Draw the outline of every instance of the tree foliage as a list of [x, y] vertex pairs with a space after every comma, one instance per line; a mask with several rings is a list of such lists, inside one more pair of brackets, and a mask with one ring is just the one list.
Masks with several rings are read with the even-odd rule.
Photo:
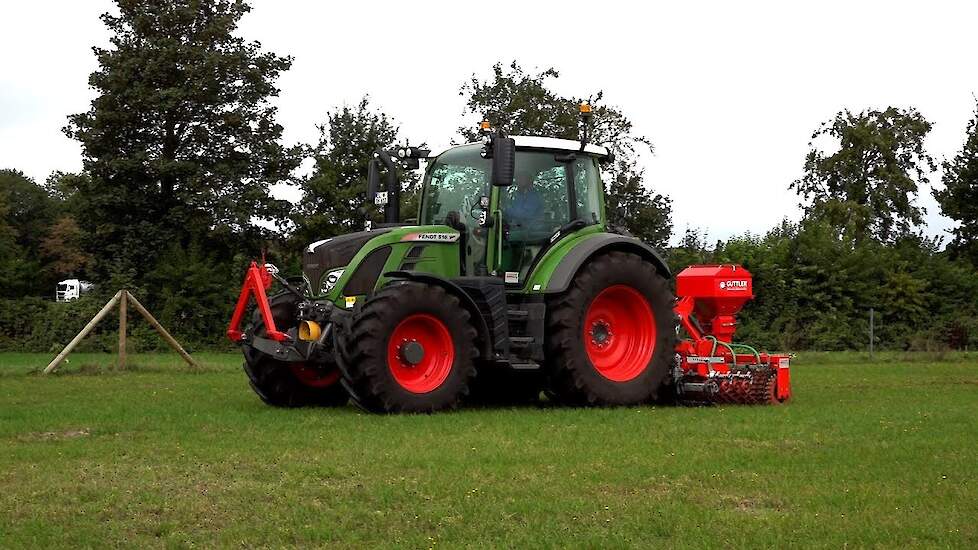
[[[872, 109], [856, 113], [845, 110], [820, 126], [812, 135], [812, 148], [806, 157], [803, 176], [791, 185], [805, 201], [806, 214], [826, 219], [841, 232], [859, 239], [873, 238], [881, 242], [890, 242], [907, 234], [911, 229], [922, 223], [923, 210], [914, 202], [920, 185], [928, 183], [928, 173], [936, 168], [934, 162], [924, 147], [924, 140], [932, 126], [917, 110], [889, 107], [883, 110]], [[819, 146], [816, 141], [833, 141], [839, 147], [834, 153]]]
[[315, 166], [312, 174], [301, 182], [303, 193], [293, 217], [299, 242], [304, 243], [353, 231], [362, 230], [370, 212], [366, 198], [366, 176], [368, 163], [377, 149], [389, 149], [399, 141], [399, 127], [387, 114], [372, 107], [367, 96], [355, 106], [346, 105], [328, 114], [326, 123], [320, 126], [320, 140], [313, 150]]
[[57, 206], [56, 201], [51, 198], [45, 189], [18, 170], [0, 170], [0, 189], [5, 189], [8, 210], [5, 217], [16, 235], [17, 242], [31, 255], [36, 254], [47, 228], [56, 217]]
[[877, 348], [929, 350], [974, 346], [978, 341], [978, 324], [974, 321], [978, 308], [978, 274], [972, 266], [952, 259], [939, 249], [935, 241], [909, 234], [890, 244], [839, 238], [835, 227], [824, 219], [809, 219], [797, 224], [785, 222], [761, 236], [746, 235], [723, 242], [709, 253], [709, 262], [742, 264], [753, 274], [756, 297], [738, 317], [741, 324], [737, 339], [775, 349], [809, 349], [828, 350], [865, 349], [869, 341], [869, 309], [874, 308], [876, 320], [875, 335]]
[[60, 278], [72, 276], [76, 278], [85, 278], [85, 274], [94, 266], [94, 257], [83, 249], [83, 233], [74, 217], [70, 215], [64, 215], [53, 224], [40, 244], [40, 251], [45, 262], [45, 271], [55, 278]]
[[579, 105], [584, 99], [592, 103], [593, 115], [588, 137], [592, 143], [606, 144], [619, 160], [603, 168], [607, 202], [614, 207], [620, 206], [627, 211], [621, 222], [630, 232], [649, 243], [661, 247], [666, 245], [672, 229], [670, 199], [660, 194], [654, 194], [644, 186], [642, 171], [637, 168], [637, 155], [641, 150], [652, 152], [651, 140], [634, 133], [632, 122], [618, 109], [602, 104], [603, 92], [599, 91], [588, 98], [561, 96], [550, 88], [551, 81], [559, 78], [559, 72], [551, 67], [538, 73], [527, 72], [514, 61], [506, 68], [499, 62], [492, 67], [492, 76], [483, 82], [475, 74], [460, 88], [460, 95], [466, 98], [466, 114], [473, 117], [471, 125], [460, 127], [459, 132], [466, 141], [476, 141], [478, 123], [484, 116], [493, 126], [513, 135], [535, 135], [572, 140], [580, 138]]
[[23, 268], [24, 255], [16, 241], [16, 232], [9, 222], [8, 217], [10, 211], [8, 193], [5, 187], [0, 186], [0, 279], [6, 283], [0, 288], [0, 297], [14, 297], [22, 292], [20, 287], [27, 276]]
[[978, 266], [978, 104], [974, 116], [967, 124], [965, 141], [961, 150], [951, 159], [943, 162], [943, 179], [944, 189], [933, 189], [933, 195], [940, 205], [944, 214], [959, 223], [952, 231], [954, 237], [951, 248], [970, 259], [974, 265]]
[[288, 180], [300, 160], [299, 149], [281, 144], [282, 127], [275, 122], [276, 109], [269, 100], [279, 92], [274, 83], [280, 73], [288, 69], [292, 60], [262, 51], [260, 45], [235, 35], [239, 19], [251, 9], [241, 0], [117, 0], [119, 15], [105, 14], [101, 17], [111, 34], [111, 48], [94, 48], [100, 66], [88, 81], [98, 94], [88, 111], [70, 116], [65, 132], [82, 143], [85, 170], [89, 177], [76, 181], [86, 215], [78, 221], [100, 247], [101, 254], [143, 274], [153, 254], [172, 241], [188, 242], [196, 236], [216, 230], [240, 234], [261, 233], [255, 219], [279, 219], [285, 214], [285, 204], [270, 197], [269, 185]]
[[53, 284], [54, 279], [42, 270], [41, 244], [57, 214], [58, 203], [50, 197], [46, 190], [18, 170], [0, 170], [0, 278], [3, 288], [0, 295], [12, 296], [37, 294], [43, 292]]

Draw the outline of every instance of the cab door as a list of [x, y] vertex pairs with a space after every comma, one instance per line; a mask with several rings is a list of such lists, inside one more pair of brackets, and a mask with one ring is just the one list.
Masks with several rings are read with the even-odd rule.
[[517, 153], [515, 184], [498, 190], [498, 208], [494, 211], [499, 219], [495, 226], [495, 257], [498, 275], [504, 277], [508, 287], [521, 288], [534, 265], [551, 246], [566, 236], [586, 226], [603, 223], [602, 190], [596, 159], [588, 155], [563, 152], [535, 151]]

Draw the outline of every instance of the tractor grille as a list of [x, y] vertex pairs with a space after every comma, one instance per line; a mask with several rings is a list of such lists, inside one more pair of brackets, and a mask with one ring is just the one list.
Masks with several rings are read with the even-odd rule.
[[390, 231], [390, 229], [378, 229], [371, 231], [365, 231], [352, 233], [333, 238], [316, 246], [311, 251], [307, 248], [303, 256], [303, 273], [309, 281], [314, 292], [318, 292], [322, 277], [329, 271], [348, 265], [354, 256], [369, 240]]

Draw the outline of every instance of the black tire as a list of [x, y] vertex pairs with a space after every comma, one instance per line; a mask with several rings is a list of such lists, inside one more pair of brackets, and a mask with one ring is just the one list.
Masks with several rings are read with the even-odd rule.
[[[243, 351], [245, 359], [243, 366], [251, 387], [264, 403], [279, 407], [324, 406], [339, 406], [348, 402], [348, 395], [340, 383], [335, 365], [300, 365], [311, 373], [319, 373], [325, 381], [336, 379], [327, 385], [307, 385], [295, 373], [296, 365], [277, 360], [245, 344]], [[285, 330], [296, 325], [295, 315], [297, 298], [290, 293], [282, 293], [268, 298], [277, 329]], [[245, 330], [249, 337], [266, 335], [266, 327], [257, 308], [252, 317], [252, 324]]]
[[[478, 352], [475, 344], [476, 332], [470, 321], [470, 315], [461, 305], [459, 299], [439, 286], [413, 282], [399, 282], [382, 289], [366, 301], [349, 324], [349, 331], [336, 331], [338, 346], [342, 348], [340, 367], [343, 383], [355, 403], [367, 411], [384, 413], [407, 412], [429, 412], [454, 408], [469, 392], [470, 384], [475, 375], [474, 358]], [[419, 315], [434, 318], [447, 330], [453, 352], [451, 361], [444, 379], [435, 388], [422, 392], [411, 391], [399, 382], [388, 360], [388, 347], [395, 332], [404, 320]]]
[[[549, 301], [548, 306], [547, 335], [549, 394], [561, 403], [576, 405], [632, 405], [653, 401], [667, 377], [675, 357], [676, 327], [673, 306], [674, 298], [666, 279], [656, 271], [654, 266], [637, 255], [624, 252], [611, 252], [592, 259], [578, 272], [567, 291]], [[638, 374], [627, 380], [615, 381], [602, 374], [592, 362], [584, 343], [584, 320], [591, 303], [604, 289], [629, 287], [646, 300], [655, 323], [655, 347], [650, 359], [644, 367], [638, 362]]]

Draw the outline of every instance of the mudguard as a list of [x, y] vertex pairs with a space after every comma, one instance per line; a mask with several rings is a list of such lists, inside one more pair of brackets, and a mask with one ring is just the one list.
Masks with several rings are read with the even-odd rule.
[[610, 233], [602, 233], [592, 238], [586, 239], [567, 253], [561, 260], [549, 279], [545, 293], [558, 293], [566, 291], [574, 277], [582, 265], [597, 254], [613, 251], [631, 252], [640, 256], [653, 264], [658, 272], [666, 278], [671, 278], [671, 272], [665, 262], [656, 250], [636, 238]]

